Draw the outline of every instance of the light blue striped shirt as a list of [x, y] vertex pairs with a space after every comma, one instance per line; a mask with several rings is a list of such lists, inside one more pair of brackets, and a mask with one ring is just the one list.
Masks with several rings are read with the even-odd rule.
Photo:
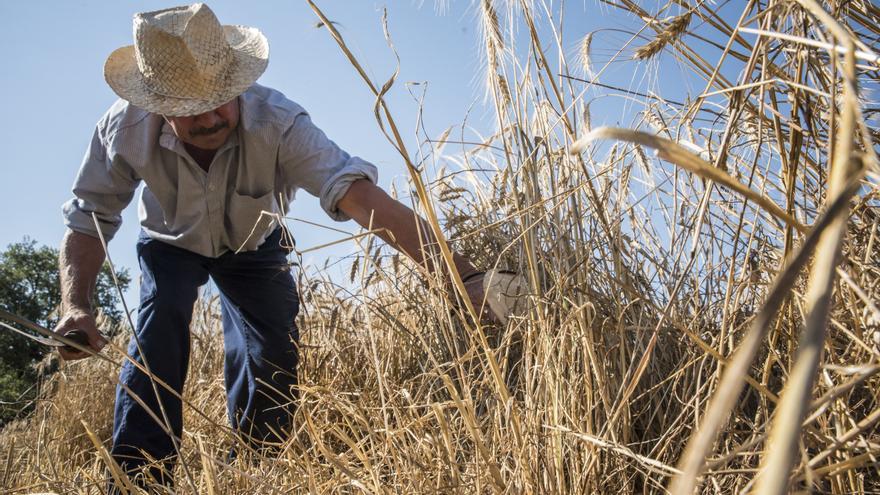
[[207, 172], [194, 161], [164, 119], [121, 100], [117, 101], [100, 120], [73, 186], [74, 197], [63, 206], [64, 223], [72, 230], [94, 236], [98, 235], [91, 213], [96, 213], [102, 233], [109, 241], [121, 225], [121, 212], [131, 201], [140, 182], [144, 182], [138, 212], [141, 225], [150, 237], [212, 258], [229, 251], [256, 249], [276, 226], [271, 214], [284, 214], [297, 189], [301, 188], [320, 199], [321, 206], [334, 220], [348, 220], [336, 205], [354, 180], [365, 178], [376, 183], [378, 172], [375, 166], [342, 150], [314, 125], [306, 111], [276, 90], [255, 85], [239, 97], [240, 117], [237, 129], [217, 152]]

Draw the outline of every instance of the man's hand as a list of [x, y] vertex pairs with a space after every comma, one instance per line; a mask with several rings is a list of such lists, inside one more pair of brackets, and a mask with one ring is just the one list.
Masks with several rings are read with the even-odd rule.
[[491, 309], [487, 299], [484, 287], [484, 282], [485, 272], [473, 272], [462, 277], [468, 297], [475, 310], [479, 315], [481, 322], [486, 323], [501, 323], [498, 317]]
[[[101, 335], [97, 328], [95, 319], [93, 315], [90, 311], [83, 309], [72, 309], [64, 315], [54, 330], [55, 333], [64, 336], [69, 336], [70, 333], [77, 330], [85, 333], [88, 338], [89, 347], [95, 352], [99, 352], [108, 343]], [[73, 350], [68, 347], [60, 347], [59, 352], [65, 360], [76, 360], [85, 358], [91, 356], [89, 353], [77, 350]]]

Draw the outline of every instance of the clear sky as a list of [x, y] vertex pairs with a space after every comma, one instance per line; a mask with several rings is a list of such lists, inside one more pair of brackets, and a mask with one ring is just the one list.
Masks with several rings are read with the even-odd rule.
[[[44, 244], [57, 246], [64, 232], [60, 207], [71, 196], [70, 187], [97, 120], [116, 97], [103, 80], [102, 67], [107, 55], [114, 49], [132, 43], [132, 13], [168, 7], [177, 2], [76, 0], [27, 2], [0, 1], [0, 53], [5, 61], [0, 80], [5, 119], [0, 120], [0, 144], [3, 148], [0, 175], [0, 247], [29, 236]], [[443, 2], [408, 0], [381, 2], [362, 0], [317, 2], [342, 33], [375, 80], [384, 81], [392, 72], [396, 63], [383, 38], [381, 24], [382, 6], [388, 6], [390, 30], [401, 59], [401, 74], [388, 99], [413, 152], [418, 146], [415, 131], [417, 108], [404, 82], [428, 82], [424, 119], [429, 136], [438, 137], [448, 126], [460, 124], [467, 115], [470, 125], [491, 132], [491, 111], [483, 106], [483, 74], [480, 60], [479, 25], [473, 2], [452, 0]], [[270, 42], [270, 63], [259, 83], [278, 89], [310, 111], [314, 121], [343, 148], [376, 164], [380, 170], [380, 185], [387, 188], [392, 180], [405, 187], [405, 173], [400, 158], [378, 129], [372, 111], [374, 99], [325, 29], [315, 28], [316, 18], [305, 1], [240, 1], [218, 0], [209, 3], [222, 23], [253, 26], [262, 30]], [[572, 2], [566, 22], [566, 48], [573, 57], [581, 37], [599, 25], [620, 27], [614, 13], [591, 2]], [[135, 201], [125, 212], [123, 226], [109, 249], [116, 264], [136, 270], [134, 243], [138, 230]], [[301, 191], [291, 209], [291, 215], [354, 231], [354, 223], [336, 224], [327, 218], [314, 199]], [[294, 222], [292, 226], [300, 248], [308, 248], [338, 238], [340, 234]], [[308, 264], [323, 264], [323, 259], [354, 251], [352, 243], [312, 253], [303, 260]], [[645, 74], [619, 74], [624, 86], [643, 86]], [[594, 116], [594, 125], [619, 122]], [[605, 80], [616, 78], [610, 70]]]
[[[0, 52], [5, 60], [0, 79], [5, 118], [0, 121], [0, 142], [4, 151], [0, 175], [0, 247], [22, 239], [26, 235], [44, 244], [57, 245], [64, 233], [60, 205], [71, 196], [70, 187], [96, 122], [116, 97], [103, 80], [102, 67], [107, 55], [115, 48], [132, 43], [132, 13], [168, 7], [175, 2], [119, 2], [82, 0], [59, 2], [0, 2]], [[209, 4], [223, 23], [259, 27], [270, 41], [270, 64], [259, 82], [280, 90], [309, 110], [315, 122], [343, 148], [378, 165], [383, 187], [404, 173], [400, 159], [379, 131], [372, 114], [373, 98], [325, 29], [315, 29], [316, 18], [305, 1], [214, 1]], [[400, 78], [389, 100], [405, 132], [412, 134], [417, 113], [403, 82], [430, 81], [428, 96], [431, 112], [425, 116], [429, 130], [438, 135], [449, 125], [460, 122], [474, 100], [480, 98], [480, 82], [473, 77], [480, 61], [474, 56], [478, 31], [464, 4], [440, 16], [432, 5], [404, 1], [390, 5], [389, 20], [402, 61]], [[375, 78], [383, 81], [392, 73], [395, 63], [381, 33], [381, 4], [373, 1], [321, 2], [323, 7]], [[123, 227], [109, 247], [116, 264], [135, 268], [134, 242], [138, 230], [135, 200], [125, 212]], [[299, 193], [290, 214], [354, 231], [354, 223], [333, 224], [308, 194]], [[293, 222], [299, 247], [314, 246], [340, 235]], [[322, 264], [322, 258], [353, 250], [351, 244], [335, 250], [318, 251], [305, 260]]]

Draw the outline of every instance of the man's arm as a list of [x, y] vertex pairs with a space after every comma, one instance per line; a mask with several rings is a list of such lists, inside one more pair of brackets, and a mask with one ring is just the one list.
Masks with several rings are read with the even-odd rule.
[[[65, 203], [62, 209], [65, 224], [68, 228], [61, 245], [59, 261], [62, 302], [62, 317], [54, 331], [63, 335], [77, 329], [86, 332], [91, 349], [98, 352], [106, 343], [97, 330], [91, 301], [98, 275], [104, 260], [104, 250], [99, 238], [99, 230], [108, 243], [122, 225], [121, 212], [132, 200], [140, 178], [122, 157], [108, 151], [106, 136], [111, 121], [121, 120], [118, 106], [114, 105], [105, 114], [96, 126], [89, 145], [72, 188], [74, 197]], [[83, 352], [61, 349], [61, 355], [66, 359], [79, 359], [89, 356]]]
[[[346, 193], [336, 205], [339, 210], [365, 228], [372, 228], [379, 237], [420, 264], [425, 261], [424, 245], [435, 244], [435, 238], [427, 222], [402, 203], [392, 198], [383, 190], [367, 179], [354, 181]], [[483, 305], [482, 277], [474, 277], [466, 285], [469, 297], [477, 310]], [[453, 253], [453, 260], [461, 277], [465, 278], [477, 272], [476, 268], [465, 258], [457, 253]], [[425, 264], [433, 272], [440, 267], [434, 267], [430, 261]]]
[[[106, 342], [100, 335], [95, 322], [94, 309], [91, 302], [98, 274], [104, 261], [103, 246], [98, 238], [68, 229], [61, 244], [59, 264], [61, 283], [62, 317], [54, 331], [63, 335], [77, 329], [87, 333], [90, 347], [97, 352], [103, 348]], [[89, 357], [87, 353], [79, 351], [71, 351], [61, 348], [60, 353], [67, 361]]]

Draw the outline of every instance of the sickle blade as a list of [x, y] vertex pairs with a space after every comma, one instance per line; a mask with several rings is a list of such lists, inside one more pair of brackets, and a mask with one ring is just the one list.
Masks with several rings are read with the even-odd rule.
[[48, 346], [58, 348], [67, 348], [72, 351], [83, 351], [93, 353], [95, 352], [88, 349], [89, 344], [87, 335], [81, 330], [74, 330], [64, 335], [60, 335], [26, 319], [4, 310], [0, 309], [0, 319], [4, 319], [43, 335], [41, 336], [36, 336], [13, 327], [0, 321], [0, 326], [13, 331], [30, 339]]
[[0, 322], [0, 326], [32, 340], [46, 346], [57, 348], [63, 347], [66, 345], [56, 340], [49, 339], [50, 338], [33, 335], [18, 329], [12, 326], [2, 322]]

